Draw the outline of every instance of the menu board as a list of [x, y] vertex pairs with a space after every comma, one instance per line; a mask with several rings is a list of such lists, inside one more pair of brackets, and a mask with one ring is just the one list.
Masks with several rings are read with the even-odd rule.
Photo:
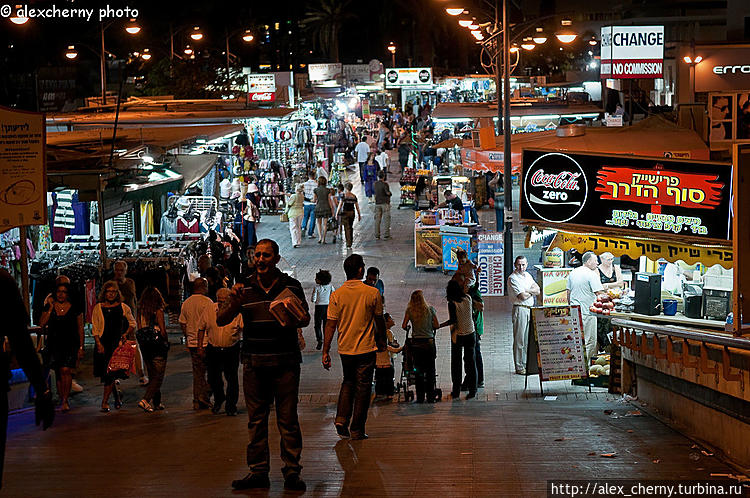
[[537, 357], [540, 368], [540, 377], [542, 381], [577, 379], [587, 377], [582, 319], [579, 305], [572, 306], [540, 307], [532, 308], [532, 323], [537, 343]]
[[471, 250], [471, 237], [468, 235], [454, 235], [442, 234], [442, 265], [444, 271], [453, 271], [458, 269], [458, 260], [456, 253], [459, 249], [463, 249], [468, 255]]

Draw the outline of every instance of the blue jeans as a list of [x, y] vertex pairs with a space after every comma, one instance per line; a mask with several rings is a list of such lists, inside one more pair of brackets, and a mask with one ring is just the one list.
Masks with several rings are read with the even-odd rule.
[[306, 228], [308, 228], [308, 236], [313, 236], [315, 227], [315, 216], [314, 212], [315, 206], [314, 204], [305, 204], [304, 207], [302, 223], [301, 228], [303, 234]]
[[[465, 335], [459, 335], [455, 343], [451, 343], [451, 362], [452, 394], [454, 397], [458, 397], [460, 393], [462, 374], [462, 365], [466, 375], [466, 383], [470, 393], [476, 393], [477, 387], [477, 377], [476, 354], [475, 350], [476, 344], [476, 333]], [[462, 363], [462, 352], [463, 354], [463, 366]]]
[[373, 377], [375, 366], [376, 352], [356, 355], [340, 355], [343, 373], [343, 380], [339, 395], [335, 423], [350, 428], [352, 436], [365, 434], [365, 425], [369, 408]]

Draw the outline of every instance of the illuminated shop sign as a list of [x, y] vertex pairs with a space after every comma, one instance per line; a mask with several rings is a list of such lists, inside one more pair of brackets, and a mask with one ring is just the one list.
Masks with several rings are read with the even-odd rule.
[[702, 58], [701, 62], [695, 65], [695, 92], [736, 91], [750, 91], [750, 47], [724, 46], [696, 46], [694, 50], [694, 56]]
[[623, 79], [628, 78], [661, 78], [663, 74], [664, 26], [603, 26], [601, 30], [601, 78]]
[[697, 162], [656, 158], [640, 158], [526, 150], [523, 153], [522, 178], [521, 218], [528, 222], [576, 225], [592, 231], [605, 230], [627, 234], [631, 232], [667, 235], [695, 240], [728, 240], [730, 236], [730, 197], [732, 166], [728, 164]]

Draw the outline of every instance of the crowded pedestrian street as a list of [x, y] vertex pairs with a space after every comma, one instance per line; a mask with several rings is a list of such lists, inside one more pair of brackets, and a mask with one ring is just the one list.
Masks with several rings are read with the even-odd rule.
[[[702, 447], [670, 428], [638, 400], [610, 394], [605, 389], [574, 386], [568, 381], [545, 382], [543, 396], [536, 376], [527, 378], [514, 373], [510, 309], [505, 298], [486, 299], [485, 333], [481, 341], [486, 381], [475, 399], [450, 399], [450, 335], [437, 336], [437, 376], [444, 398], [437, 404], [417, 404], [397, 395], [393, 399], [374, 403], [369, 412], [367, 441], [339, 440], [333, 425], [341, 376], [340, 362], [335, 354], [331, 371], [322, 369], [312, 324], [306, 328], [298, 408], [303, 438], [302, 465], [309, 496], [430, 496], [438, 493], [448, 496], [543, 496], [549, 480], [592, 479], [605, 475], [625, 479], [702, 479], [734, 471]], [[54, 431], [38, 432], [33, 428], [33, 411], [18, 412], [10, 417], [4, 489], [6, 496], [59, 496], [64, 487], [78, 495], [231, 496], [230, 482], [243, 474], [247, 427], [242, 398], [238, 418], [192, 409], [190, 356], [173, 334], [162, 398], [167, 409], [145, 415], [137, 405], [142, 390], [135, 377], [122, 382], [124, 397], [122, 409], [105, 414], [99, 412], [97, 383], [85, 365], [76, 379], [85, 389], [72, 397], [73, 410], [56, 418]], [[374, 239], [372, 210], [368, 205], [355, 229], [352, 251], [362, 255], [367, 266], [379, 267], [386, 292], [386, 310], [400, 322], [412, 290], [423, 289], [426, 300], [436, 308], [441, 322], [447, 315], [444, 296], [448, 275], [413, 268], [412, 210], [393, 208], [392, 240]], [[336, 287], [345, 280], [342, 263], [348, 253], [342, 240], [324, 245], [306, 238], [300, 248], [292, 248], [286, 225], [270, 217], [258, 224], [258, 237], [278, 240], [282, 257], [280, 269], [296, 276], [310, 297], [318, 269], [329, 269]], [[279, 434], [269, 429], [271, 453], [271, 488], [262, 496], [280, 496], [284, 494], [277, 453]], [[394, 326], [394, 337], [403, 344], [404, 331]], [[479, 211], [483, 223], [495, 214], [489, 210]], [[400, 354], [396, 358], [396, 380], [401, 375]], [[268, 426], [275, 427], [273, 412]]]
[[284, 0], [230, 4], [170, 0], [113, 2], [38, 1], [0, 6], [0, 379], [0, 497], [228, 497], [232, 496], [550, 498], [721, 496], [750, 497], [750, 326], [744, 311], [750, 275], [750, 70], [750, 4], [747, 0], [582, 2], [578, 0]]

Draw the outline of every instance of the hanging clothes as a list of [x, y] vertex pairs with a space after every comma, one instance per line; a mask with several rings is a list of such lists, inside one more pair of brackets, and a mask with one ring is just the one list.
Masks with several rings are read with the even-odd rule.
[[145, 201], [141, 201], [140, 204], [141, 236], [141, 240], [146, 240], [147, 236], [154, 233], [153, 206], [153, 201], [149, 200]]
[[200, 222], [199, 218], [193, 218], [189, 220], [185, 220], [185, 219], [181, 217], [177, 219], [177, 233], [200, 233]]
[[78, 192], [76, 191], [73, 195], [71, 204], [74, 217], [74, 226], [69, 233], [72, 235], [90, 235], [90, 225], [89, 202], [79, 202]]
[[93, 309], [97, 303], [96, 288], [96, 280], [94, 279], [86, 280], [84, 292], [85, 296], [85, 323], [92, 323], [92, 319]]
[[57, 193], [57, 207], [55, 212], [54, 223], [55, 227], [70, 229], [75, 228], [75, 216], [72, 205], [74, 191], [70, 190], [65, 190]]

